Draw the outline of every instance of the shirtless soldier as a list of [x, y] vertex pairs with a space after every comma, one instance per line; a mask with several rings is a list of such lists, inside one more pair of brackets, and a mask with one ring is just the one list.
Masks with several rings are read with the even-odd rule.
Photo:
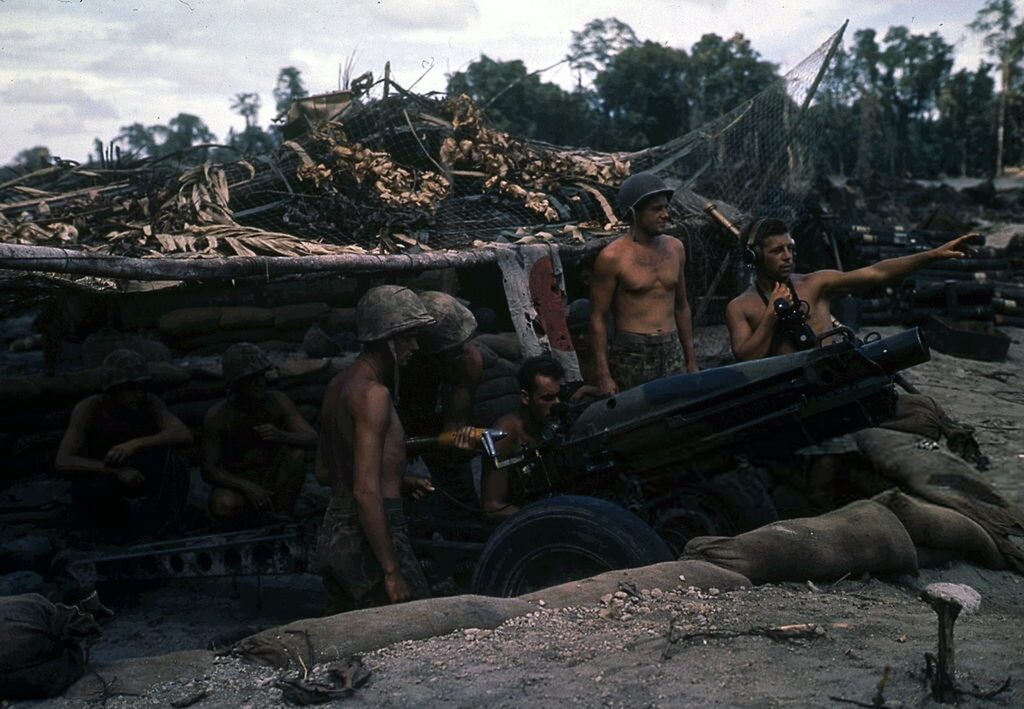
[[357, 335], [365, 347], [353, 364], [330, 382], [321, 411], [321, 435], [318, 451], [318, 466], [333, 484], [332, 497], [318, 534], [317, 551], [332, 612], [428, 597], [429, 588], [414, 554], [402, 509], [402, 487], [412, 488], [413, 495], [433, 490], [428, 480], [405, 476], [406, 460], [404, 432], [393, 402], [393, 393], [398, 388], [400, 372], [417, 348], [416, 331], [434, 322], [412, 290], [397, 286], [379, 286], [368, 291], [357, 304]]
[[267, 388], [266, 373], [274, 365], [257, 345], [238, 342], [227, 349], [222, 357], [223, 373], [228, 389], [228, 397], [214, 405], [206, 415], [203, 425], [201, 467], [204, 478], [212, 487], [209, 499], [209, 511], [215, 522], [229, 527], [251, 526], [273, 518], [291, 518], [306, 475], [309, 454], [316, 445], [318, 436], [287, 395]]
[[881, 261], [873, 265], [851, 271], [822, 270], [807, 274], [794, 274], [795, 245], [785, 223], [778, 219], [764, 218], [750, 223], [741, 234], [742, 242], [750, 245], [756, 273], [755, 283], [727, 305], [726, 318], [733, 353], [737, 360], [744, 361], [794, 352], [798, 346], [779, 329], [774, 303], [781, 298], [792, 304], [794, 296], [805, 304], [807, 325], [818, 335], [831, 329], [830, 297], [892, 283], [908, 276], [934, 262], [954, 258], [963, 258], [967, 255], [965, 241], [976, 236], [972, 234], [961, 236], [939, 247], [910, 255]]
[[[508, 459], [517, 456], [524, 445], [538, 446], [542, 430], [551, 421], [553, 408], [559, 403], [561, 390], [565, 374], [563, 367], [555, 360], [548, 356], [531, 357], [522, 363], [518, 375], [520, 402], [518, 410], [499, 419], [492, 427], [508, 434], [505, 438], [495, 443], [499, 459]], [[518, 512], [519, 507], [509, 502], [509, 478], [507, 470], [497, 470], [485, 461], [481, 487], [482, 505], [488, 520], [499, 521], [509, 518]]]
[[[590, 330], [598, 387], [602, 393], [613, 393], [682, 371], [694, 372], [698, 370], [693, 345], [691, 316], [684, 279], [685, 249], [679, 240], [663, 233], [669, 219], [668, 204], [672, 192], [661, 179], [650, 173], [638, 173], [626, 179], [620, 187], [617, 204], [620, 214], [630, 225], [629, 232], [602, 250], [595, 261], [590, 288]], [[615, 332], [609, 345], [607, 319], [609, 311], [613, 313]]]

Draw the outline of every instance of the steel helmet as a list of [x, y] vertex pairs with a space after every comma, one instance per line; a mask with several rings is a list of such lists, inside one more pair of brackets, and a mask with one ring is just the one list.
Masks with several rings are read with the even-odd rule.
[[108, 390], [113, 387], [124, 384], [148, 381], [151, 377], [148, 365], [144, 358], [137, 352], [126, 349], [116, 349], [109, 353], [103, 361], [104, 374], [103, 391]]
[[273, 367], [273, 363], [260, 347], [254, 344], [248, 343], [237, 343], [230, 346], [224, 353], [222, 360], [223, 378], [228, 385], [232, 385], [242, 378], [265, 371]]
[[413, 291], [406, 287], [394, 285], [386, 285], [372, 288], [366, 292], [358, 302], [356, 310], [356, 326], [358, 339], [362, 342], [369, 342], [389, 339], [401, 333], [435, 323], [434, 318], [428, 313], [420, 299]]
[[657, 195], [664, 194], [670, 198], [674, 191], [658, 176], [649, 172], [639, 172], [628, 177], [620, 186], [617, 197], [616, 206], [620, 217], [624, 218], [638, 203], [647, 198]]
[[419, 297], [430, 316], [435, 320], [434, 325], [424, 330], [419, 340], [420, 346], [425, 352], [432, 353], [452, 349], [461, 345], [476, 332], [478, 322], [470, 310], [451, 295], [436, 291], [419, 292]]

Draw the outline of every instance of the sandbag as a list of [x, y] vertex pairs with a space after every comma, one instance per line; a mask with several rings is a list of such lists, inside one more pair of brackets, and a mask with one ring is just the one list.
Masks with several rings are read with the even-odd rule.
[[186, 308], [172, 311], [160, 317], [157, 324], [158, 328], [164, 335], [174, 338], [189, 337], [212, 333], [219, 329], [222, 307], [204, 307]]
[[960, 458], [943, 449], [919, 445], [919, 436], [878, 428], [871, 428], [856, 433], [855, 437], [862, 452], [870, 461], [877, 472], [905, 491], [934, 504], [957, 511], [980, 525], [990, 536], [1003, 556], [1006, 565], [1024, 575], [1024, 511], [999, 493], [990, 481]]
[[516, 333], [481, 334], [473, 339], [473, 343], [486, 346], [498, 356], [506, 360], [516, 362], [522, 359], [521, 347]]
[[283, 330], [300, 328], [304, 330], [314, 323], [324, 322], [330, 314], [331, 309], [326, 303], [304, 303], [299, 304], [280, 306], [274, 309], [274, 328]]
[[269, 328], [250, 330], [220, 330], [210, 333], [187, 338], [182, 338], [174, 342], [174, 346], [178, 351], [187, 352], [208, 351], [213, 354], [222, 355], [224, 350], [232, 344], [240, 342], [257, 342], [273, 339], [284, 340], [294, 344], [288, 346], [293, 349], [301, 342], [305, 334], [305, 329], [281, 329]]
[[887, 507], [898, 517], [919, 550], [919, 566], [924, 566], [923, 558], [935, 559], [944, 556], [927, 553], [922, 555], [922, 550], [929, 551], [951, 552], [955, 556], [987, 568], [1000, 570], [1006, 568], [1006, 563], [990, 535], [977, 523], [957, 511], [930, 503], [906, 494], [897, 489], [892, 489], [875, 496], [874, 500]]
[[622, 585], [633, 586], [637, 591], [659, 589], [666, 591], [673, 589], [695, 587], [701, 589], [715, 588], [726, 590], [751, 586], [750, 580], [740, 574], [701, 560], [683, 560], [666, 562], [630, 569], [610, 571], [593, 577], [569, 582], [520, 596], [521, 600], [536, 602], [543, 600], [545, 607], [553, 609], [575, 606], [598, 602], [604, 595], [621, 590]]
[[780, 581], [833, 580], [844, 576], [913, 574], [917, 572], [917, 558], [913, 542], [898, 518], [887, 508], [874, 501], [861, 500], [820, 516], [780, 521], [734, 537], [696, 537], [686, 545], [682, 558], [703, 560], [747, 577], [754, 585]]
[[274, 309], [268, 308], [240, 306], [236, 307], [222, 307], [218, 326], [222, 329], [241, 330], [249, 330], [270, 328], [274, 327]]
[[920, 393], [908, 393], [901, 391], [896, 401], [896, 412], [891, 419], [882, 423], [881, 427], [929, 437], [933, 441], [940, 441], [943, 435], [959, 431], [963, 426], [950, 419], [932, 398]]
[[39, 594], [0, 597], [0, 697], [7, 699], [27, 699], [53, 697], [61, 693], [83, 674], [85, 665], [84, 645], [98, 639], [101, 633], [99, 626], [90, 614], [81, 612], [74, 606], [55, 605]]
[[519, 394], [511, 394], [481, 401], [474, 401], [470, 416], [470, 424], [476, 427], [490, 427], [500, 418], [517, 410], [520, 403]]
[[536, 606], [524, 600], [469, 595], [434, 598], [348, 612], [326, 617], [301, 620], [276, 628], [265, 630], [240, 642], [235, 648], [253, 647], [271, 643], [282, 646], [285, 656], [302, 657], [308, 654], [307, 641], [312, 647], [319, 663], [331, 662], [352, 654], [370, 652], [397, 642], [425, 639], [468, 628], [493, 629], [507, 620], [536, 610]]
[[148, 362], [168, 362], [172, 359], [170, 351], [164, 343], [147, 338], [118, 331], [112, 328], [104, 327], [86, 337], [83, 343], [81, 352], [83, 365], [87, 368], [96, 368], [101, 367], [107, 355], [117, 349], [126, 349], [137, 352]]
[[340, 331], [347, 330], [354, 331], [356, 322], [355, 315], [355, 308], [331, 308], [329, 313], [323, 326], [325, 331], [330, 334], [334, 334]]

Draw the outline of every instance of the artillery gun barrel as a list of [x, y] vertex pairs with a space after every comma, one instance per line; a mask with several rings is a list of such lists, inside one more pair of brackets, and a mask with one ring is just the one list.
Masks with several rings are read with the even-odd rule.
[[929, 350], [916, 329], [858, 346], [845, 342], [812, 350], [731, 365], [694, 374], [682, 374], [648, 383], [591, 405], [573, 422], [559, 449], [560, 456], [581, 456], [591, 461], [604, 460], [614, 468], [639, 472], [669, 465], [682, 465], [697, 455], [725, 449], [797, 448], [880, 423], [893, 414], [896, 396], [892, 377], [900, 370], [929, 360]]
[[861, 353], [880, 367], [887, 374], [891, 376], [904, 369], [929, 361], [930, 357], [930, 351], [918, 328], [912, 328], [901, 333], [869, 342], [864, 344], [859, 348]]

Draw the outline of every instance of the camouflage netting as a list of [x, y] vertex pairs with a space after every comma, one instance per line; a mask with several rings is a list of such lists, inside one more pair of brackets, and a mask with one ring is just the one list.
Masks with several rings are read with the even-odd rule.
[[548, 240], [577, 242], [614, 230], [616, 219], [611, 207], [618, 184], [632, 171], [650, 169], [684, 187], [675, 203], [678, 230], [696, 267], [715, 266], [734, 243], [700, 211], [707, 197], [733, 206], [732, 215], [768, 213], [792, 219], [798, 217], [816, 175], [814, 111], [807, 109], [842, 29], [780, 81], [726, 115], [667, 144], [636, 153], [601, 153], [523, 140], [489, 128], [480, 109], [464, 95], [444, 99], [414, 95], [386, 82], [377, 96], [347, 97], [326, 121], [313, 124], [270, 154], [224, 163], [182, 167], [178, 159], [195, 159], [195, 154], [108, 168], [62, 164], [0, 184], [0, 241], [13, 244], [59, 246], [124, 256], [191, 258], [264, 255], [279, 256], [357, 253], [408, 253], [441, 248], [467, 249], [489, 241]]

